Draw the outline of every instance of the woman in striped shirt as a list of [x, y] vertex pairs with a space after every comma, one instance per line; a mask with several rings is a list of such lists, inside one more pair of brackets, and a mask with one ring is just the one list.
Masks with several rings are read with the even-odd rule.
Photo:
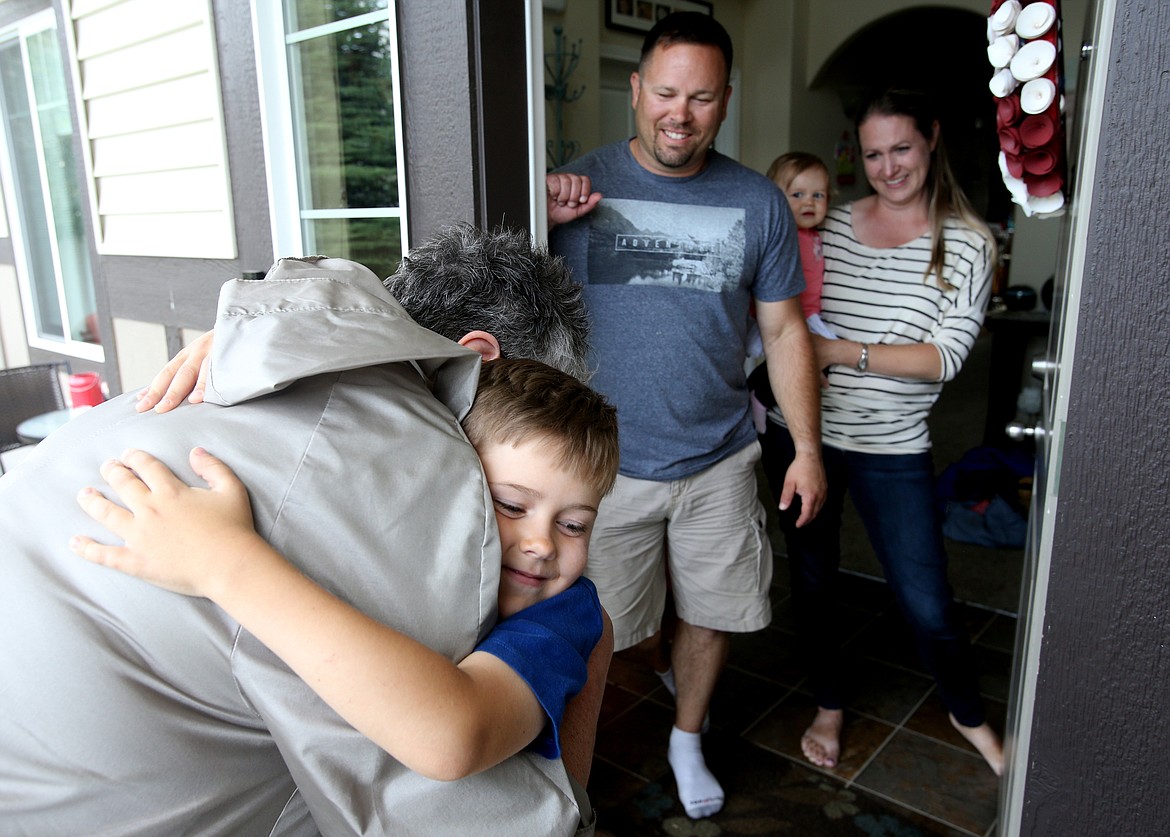
[[[810, 665], [810, 683], [818, 704], [817, 716], [802, 738], [802, 750], [811, 763], [832, 769], [838, 763], [843, 717], [835, 586], [840, 556], [840, 524], [845, 492], [851, 495], [902, 612], [914, 632], [921, 657], [934, 678], [955, 726], [999, 775], [1004, 761], [1000, 739], [986, 722], [974, 655], [956, 610], [947, 577], [941, 524], [934, 502], [934, 471], [926, 419], [944, 384], [958, 373], [980, 330], [988, 296], [995, 251], [991, 234], [963, 195], [947, 162], [934, 109], [921, 93], [887, 89], [867, 99], [859, 111], [857, 131], [866, 174], [874, 194], [830, 211], [822, 228], [825, 262], [822, 318], [841, 339], [813, 338], [820, 368], [827, 370], [827, 386], [823, 391], [823, 453], [830, 494], [818, 518], [798, 529], [794, 509], [781, 514], [792, 575], [793, 600], [799, 640]], [[794, 453], [781, 413], [773, 407], [764, 441], [764, 465], [776, 494]]]

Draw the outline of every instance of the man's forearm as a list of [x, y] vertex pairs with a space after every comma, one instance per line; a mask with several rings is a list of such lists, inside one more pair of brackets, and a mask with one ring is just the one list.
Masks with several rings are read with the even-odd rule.
[[820, 459], [820, 393], [819, 372], [816, 368], [815, 355], [807, 329], [802, 323], [799, 329], [786, 329], [765, 347], [770, 385], [799, 455], [811, 455]]

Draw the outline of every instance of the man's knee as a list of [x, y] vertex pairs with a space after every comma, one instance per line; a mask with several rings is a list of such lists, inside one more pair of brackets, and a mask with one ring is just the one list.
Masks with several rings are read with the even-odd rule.
[[682, 648], [692, 653], [702, 653], [710, 649], [717, 650], [722, 648], [730, 642], [730, 634], [726, 631], [692, 624], [680, 619], [674, 644], [674, 648]]

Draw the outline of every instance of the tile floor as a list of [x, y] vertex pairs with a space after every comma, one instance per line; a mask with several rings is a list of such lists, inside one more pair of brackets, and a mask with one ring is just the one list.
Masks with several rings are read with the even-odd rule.
[[[744, 834], [994, 835], [998, 781], [971, 747], [952, 728], [931, 680], [923, 672], [884, 582], [854, 574], [844, 573], [846, 622], [852, 634], [846, 645], [854, 677], [854, 698], [847, 707], [846, 734], [840, 765], [831, 771], [814, 768], [800, 755], [799, 738], [814, 710], [794, 654], [784, 559], [778, 555], [772, 626], [761, 632], [734, 637], [728, 668], [720, 682], [711, 711], [712, 728], [703, 743], [709, 764], [729, 793], [725, 809], [713, 818], [690, 821], [679, 806], [665, 752], [673, 717], [671, 697], [651, 670], [619, 657], [614, 659], [601, 717], [590, 792], [599, 813], [599, 835], [697, 835], [701, 837]], [[982, 684], [993, 726], [1003, 727], [1016, 619], [976, 606], [964, 605], [965, 618], [982, 664]]]
[[[801, 755], [798, 740], [814, 713], [796, 658], [788, 601], [786, 558], [777, 554], [773, 589], [774, 621], [767, 630], [734, 638], [729, 663], [717, 689], [711, 712], [712, 728], [703, 741], [708, 763], [729, 794], [723, 811], [709, 819], [689, 821], [676, 799], [673, 778], [665, 757], [674, 703], [653, 671], [615, 657], [603, 706], [589, 791], [599, 814], [599, 837], [762, 835], [782, 834], [895, 836], [995, 834], [998, 780], [972, 748], [953, 730], [931, 681], [923, 671], [858, 519], [847, 506], [842, 532], [843, 626], [847, 632], [855, 698], [847, 705], [844, 750], [839, 767], [832, 771], [814, 768]], [[982, 687], [993, 726], [1004, 729], [1023, 561], [1022, 550], [994, 549], [948, 541], [949, 575], [982, 666]], [[990, 336], [979, 338], [960, 376], [946, 386], [930, 418], [936, 468], [940, 471], [982, 441], [990, 375]], [[783, 543], [772, 517], [769, 533], [775, 548]]]

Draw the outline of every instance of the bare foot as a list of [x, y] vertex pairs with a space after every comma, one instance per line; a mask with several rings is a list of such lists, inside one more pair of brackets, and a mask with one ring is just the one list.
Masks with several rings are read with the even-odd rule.
[[813, 722], [801, 737], [801, 749], [806, 758], [814, 765], [831, 769], [836, 767], [840, 752], [840, 739], [843, 726], [843, 711], [818, 707], [817, 714]]
[[977, 727], [970, 727], [964, 726], [957, 721], [953, 715], [949, 715], [952, 724], [960, 733], [982, 756], [997, 776], [1002, 776], [1004, 765], [1004, 756], [1001, 740], [987, 722]]

